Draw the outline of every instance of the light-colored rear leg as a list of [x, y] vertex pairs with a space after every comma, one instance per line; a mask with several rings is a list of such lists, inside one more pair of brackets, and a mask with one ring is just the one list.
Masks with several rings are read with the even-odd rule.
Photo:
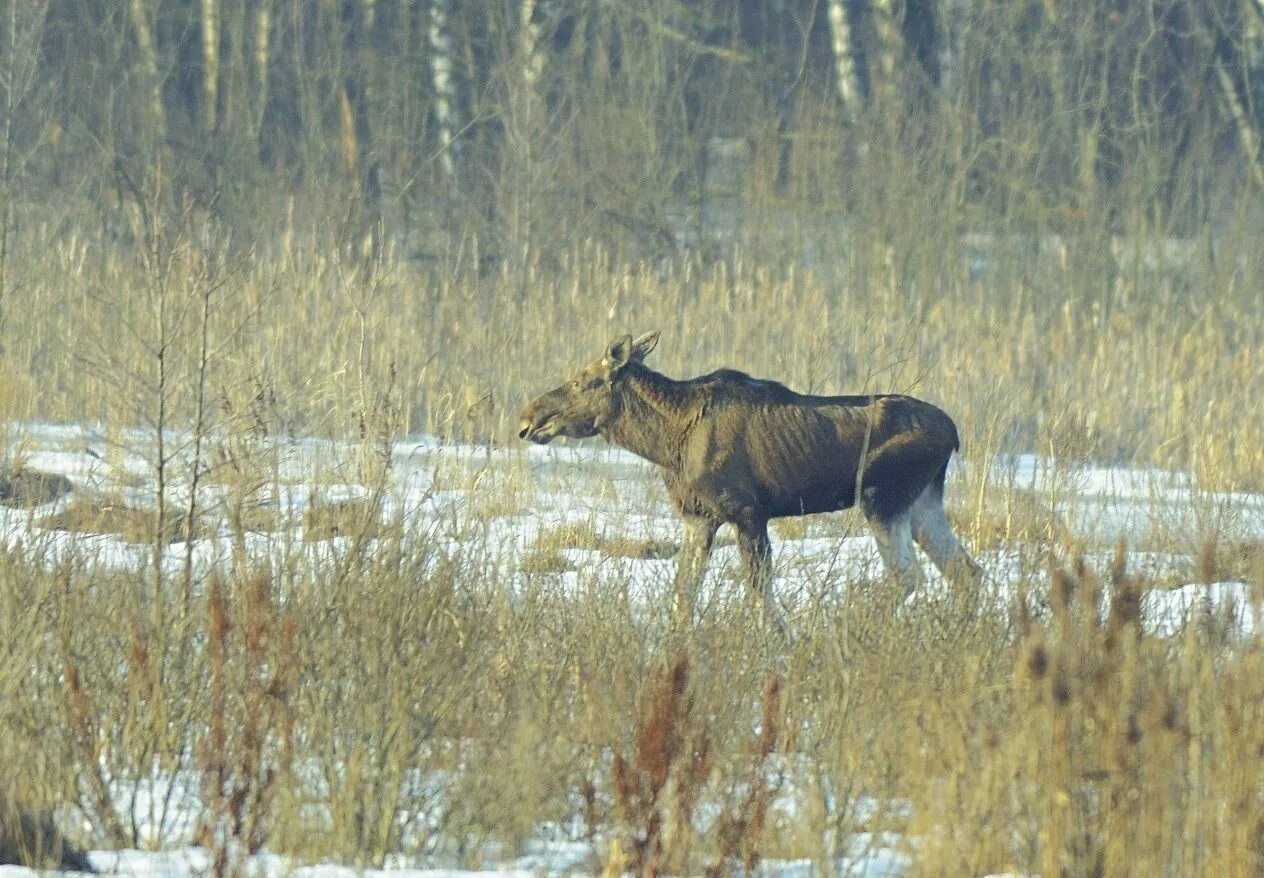
[[700, 517], [688, 516], [683, 519], [684, 527], [682, 546], [678, 554], [674, 585], [675, 592], [673, 610], [677, 624], [692, 622], [697, 589], [703, 579], [719, 523]]
[[906, 598], [912, 594], [921, 583], [921, 569], [917, 560], [913, 540], [910, 513], [906, 511], [886, 521], [873, 517], [869, 518], [869, 524], [877, 545], [881, 557], [888, 572], [904, 590]]
[[961, 585], [979, 585], [982, 581], [982, 570], [964, 548], [952, 530], [944, 509], [942, 493], [935, 485], [926, 488], [914, 503], [910, 510], [913, 537], [949, 582]]

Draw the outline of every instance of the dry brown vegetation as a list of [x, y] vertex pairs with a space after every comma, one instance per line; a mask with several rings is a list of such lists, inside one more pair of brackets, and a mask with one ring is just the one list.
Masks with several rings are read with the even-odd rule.
[[[609, 567], [579, 565], [580, 588], [560, 591], [547, 565], [508, 585], [477, 535], [451, 549], [407, 542], [391, 530], [374, 548], [316, 568], [294, 564], [275, 573], [233, 566], [187, 593], [176, 576], [155, 592], [149, 572], [100, 574], [74, 560], [41, 568], [18, 552], [0, 557], [0, 622], [5, 632], [3, 752], [17, 800], [48, 803], [93, 828], [82, 844], [162, 847], [193, 836], [213, 849], [217, 868], [232, 873], [256, 849], [375, 865], [393, 853], [479, 865], [485, 856], [511, 855], [545, 823], [564, 824], [589, 847], [586, 870], [724, 874], [772, 858], [810, 858], [827, 864], [879, 832], [899, 833], [915, 874], [963, 875], [1011, 870], [1061, 874], [1143, 874], [1178, 865], [1181, 874], [1249, 875], [1259, 871], [1264, 779], [1264, 671], [1259, 643], [1230, 636], [1215, 617], [1198, 618], [1175, 639], [1143, 633], [1137, 603], [1149, 583], [1129, 571], [1126, 551], [1101, 572], [1078, 563], [1025, 562], [1016, 605], [991, 609], [965, 596], [940, 596], [896, 614], [870, 583], [842, 578], [795, 616], [795, 646], [770, 645], [740, 599], [711, 609], [684, 644], [664, 613], [613, 598], [623, 587]], [[528, 559], [569, 548], [608, 551], [589, 524], [547, 530]], [[139, 796], [131, 785], [162, 784], [178, 769], [199, 778], [197, 802]], [[1207, 576], [1238, 568], [1250, 547], [1208, 545], [1201, 563]], [[1257, 602], [1264, 607], [1264, 578], [1256, 571]], [[1096, 612], [1103, 591], [1111, 596], [1109, 614]]]
[[[88, 498], [74, 498], [61, 510], [37, 519], [37, 526], [46, 530], [65, 531], [89, 535], [114, 534], [125, 542], [143, 544], [153, 542], [157, 520], [154, 511], [132, 507], [120, 501], [105, 501]], [[209, 534], [188, 528], [184, 517], [178, 514], [163, 521], [162, 543], [182, 542]]]
[[533, 390], [555, 384], [557, 369], [629, 327], [663, 327], [659, 366], [669, 374], [692, 375], [724, 364], [780, 379], [802, 390], [912, 390], [943, 404], [962, 426], [968, 455], [1021, 448], [1063, 459], [1123, 461], [1188, 469], [1207, 487], [1259, 488], [1264, 465], [1257, 437], [1264, 431], [1259, 398], [1260, 322], [1241, 318], [1264, 307], [1259, 290], [1238, 268], [1206, 265], [1192, 278], [1118, 270], [1107, 287], [1076, 260], [1056, 268], [998, 253], [994, 278], [973, 282], [956, 248], [894, 266], [886, 263], [893, 250], [855, 236], [838, 242], [843, 256], [830, 270], [684, 262], [675, 266], [629, 265], [613, 269], [581, 248], [560, 264], [533, 266], [526, 276], [424, 273], [405, 261], [383, 265], [370, 285], [357, 281], [336, 257], [297, 252], [278, 260], [241, 256], [218, 288], [208, 320], [213, 358], [204, 383], [196, 383], [199, 323], [188, 299], [206, 293], [209, 254], [186, 245], [171, 268], [168, 297], [185, 322], [157, 327], [145, 315], [157, 300], [112, 291], [145, 288], [146, 274], [104, 241], [56, 243], [28, 292], [31, 301], [62, 301], [52, 313], [39, 308], [10, 316], [9, 369], [27, 371], [33, 390], [2, 400], [9, 418], [151, 420], [155, 400], [142, 390], [162, 378], [149, 351], [164, 338], [179, 356], [165, 363], [167, 416], [189, 422], [195, 387], [205, 394], [204, 419], [217, 422], [267, 416], [266, 429], [329, 435], [351, 434], [390, 379], [405, 429], [457, 439], [509, 442], [514, 413]]
[[[309, 539], [343, 536], [351, 547], [322, 570], [293, 563], [265, 577], [240, 555], [215, 587], [151, 569], [100, 575], [80, 560], [41, 564], [17, 550], [0, 557], [2, 753], [19, 800], [77, 815], [75, 842], [97, 846], [165, 846], [199, 834], [227, 873], [253, 848], [374, 865], [394, 854], [474, 865], [518, 851], [543, 823], [579, 825], [591, 852], [585, 868], [714, 871], [778, 856], [832, 861], [877, 832], [899, 832], [917, 874], [965, 875], [1010, 869], [1072, 874], [1255, 874], [1261, 867], [1264, 705], [1259, 645], [1228, 639], [1209, 621], [1170, 641], [1142, 635], [1128, 615], [1097, 622], [1086, 608], [1102, 574], [1116, 594], [1138, 588], [1125, 575], [1074, 570], [1053, 576], [1069, 597], [1046, 596], [1047, 558], [1094, 548], [1048, 505], [1075, 498], [1072, 475], [1041, 500], [996, 478], [990, 456], [1023, 449], [1066, 461], [1116, 461], [1188, 468], [1203, 487], [1260, 488], [1259, 287], [1207, 265], [1199, 282], [1118, 269], [1106, 292], [1073, 259], [1053, 270], [1015, 258], [979, 284], [956, 258], [889, 263], [895, 249], [849, 237], [838, 270], [769, 269], [729, 262], [613, 266], [592, 249], [525, 273], [421, 272], [409, 262], [382, 262], [367, 282], [343, 270], [337, 255], [237, 256], [207, 300], [213, 257], [182, 230], [164, 289], [140, 295], [153, 275], [123, 252], [63, 242], [51, 247], [28, 295], [66, 298], [48, 318], [10, 313], [9, 367], [29, 390], [0, 399], [7, 418], [81, 419], [91, 410], [120, 423], [173, 426], [163, 477], [187, 485], [195, 471], [228, 494], [217, 528], [285, 533], [285, 524], [257, 514], [280, 482], [286, 436], [328, 434], [360, 443], [310, 477], [314, 497], [327, 481], [364, 485], [369, 499], [308, 509]], [[406, 431], [509, 444], [519, 403], [616, 330], [664, 326], [663, 369], [682, 375], [731, 364], [811, 390], [912, 390], [941, 402], [963, 427], [966, 465], [949, 480], [956, 524], [978, 550], [1019, 548], [1033, 616], [940, 599], [896, 616], [876, 582], [825, 577], [795, 619], [796, 646], [782, 653], [764, 643], [740, 600], [711, 607], [682, 654], [661, 612], [634, 609], [618, 572], [570, 557], [665, 557], [673, 546], [622, 533], [603, 473], [584, 483], [587, 521], [543, 530], [510, 591], [480, 522], [523, 514], [533, 490], [524, 469], [490, 481], [477, 466], [436, 471], [433, 491], [464, 491], [469, 515], [449, 528], [461, 549], [420, 543], [382, 517], [379, 492], [397, 476], [385, 439]], [[1208, 505], [1206, 532], [1158, 530], [1148, 548], [1193, 554], [1217, 539], [1195, 570], [1263, 585], [1257, 546]], [[153, 545], [156, 514], [76, 500], [43, 525], [112, 532]], [[163, 784], [178, 769], [202, 779], [196, 828], [186, 825], [187, 802], [116, 791]], [[856, 535], [847, 517], [834, 516], [779, 528], [777, 540]], [[151, 434], [117, 431], [101, 454], [108, 462], [130, 449], [159, 471]], [[173, 507], [161, 518], [168, 543], [191, 510]], [[181, 321], [145, 322], [165, 296]], [[670, 700], [661, 675], [688, 655]], [[218, 447], [233, 447], [232, 478], [217, 462]], [[562, 594], [555, 582], [563, 570], [580, 584]], [[768, 753], [751, 733], [776, 727]], [[152, 355], [154, 337], [169, 344], [161, 364]], [[48, 355], [73, 346], [85, 359]]]
[[[1050, 874], [1140, 874], [1178, 864], [1182, 874], [1256, 874], [1264, 776], [1260, 650], [1199, 623], [1174, 641], [1142, 636], [1127, 617], [1096, 624], [1084, 607], [1097, 573], [1057, 574], [1076, 596], [1045, 602], [1046, 557], [1093, 548], [1046, 504], [1075, 498], [1072, 475], [1043, 500], [995, 479], [990, 456], [1022, 449], [1065, 461], [1116, 461], [1188, 468], [1203, 487], [1261, 488], [1260, 303], [1252, 262], [1200, 266], [1199, 281], [1117, 267], [1107, 288], [1074, 258], [1053, 269], [1009, 254], [979, 283], [949, 245], [944, 258], [916, 257], [857, 235], [842, 241], [837, 269], [769, 268], [728, 261], [613, 265], [595, 248], [519, 272], [425, 271], [406, 261], [382, 261], [365, 281], [330, 254], [222, 255], [193, 243], [215, 227], [176, 226], [164, 283], [126, 251], [64, 239], [48, 248], [26, 294], [60, 309], [10, 313], [6, 368], [24, 390], [0, 399], [8, 419], [105, 417], [118, 426], [101, 456], [122, 473], [124, 450], [147, 459], [150, 475], [187, 485], [195, 473], [227, 494], [215, 527], [286, 532], [264, 509], [287, 464], [279, 450], [290, 435], [333, 435], [359, 444], [309, 477], [316, 497], [326, 481], [364, 485], [369, 499], [309, 509], [309, 539], [344, 536], [350, 548], [321, 571], [294, 563], [265, 577], [240, 555], [215, 589], [168, 571], [98, 574], [80, 560], [41, 564], [17, 551], [0, 558], [2, 753], [19, 800], [81, 816], [82, 845], [165, 846], [199, 834], [227, 873], [253, 848], [374, 865], [392, 854], [473, 864], [516, 852], [542, 823], [582, 825], [592, 870], [637, 866], [703, 872], [778, 856], [835, 860], [873, 832], [900, 832], [917, 873], [953, 875], [1024, 869]], [[894, 616], [877, 583], [825, 577], [794, 621], [797, 645], [782, 654], [764, 644], [740, 601], [711, 607], [688, 645], [682, 699], [663, 704], [662, 669], [681, 655], [661, 612], [634, 610], [618, 573], [568, 557], [663, 557], [672, 547], [621, 532], [602, 473], [585, 483], [588, 522], [545, 530], [511, 591], [478, 522], [523, 514], [533, 481], [512, 470], [492, 484], [477, 466], [437, 471], [432, 491], [464, 491], [469, 515], [450, 527], [462, 549], [419, 544], [381, 515], [380, 493], [397, 475], [385, 440], [406, 431], [509, 444], [518, 404], [616, 331], [663, 326], [662, 368], [683, 375], [729, 364], [813, 390], [911, 390], [944, 404], [963, 428], [966, 465], [949, 480], [957, 525], [978, 550], [1018, 548], [1036, 616], [1016, 629], [1011, 612], [940, 601]], [[1208, 505], [1206, 532], [1157, 531], [1150, 549], [1196, 554], [1214, 536], [1207, 574], [1263, 584], [1255, 545]], [[190, 509], [167, 508], [155, 542], [156, 514], [76, 500], [43, 525], [118, 532], [143, 545], [174, 540]], [[188, 803], [126, 791], [161, 785], [179, 769], [201, 778], [198, 827], [187, 827]], [[779, 528], [777, 540], [854, 535], [846, 516]], [[750, 741], [774, 699], [776, 746], [762, 756]], [[158, 457], [151, 430], [165, 419], [172, 445]], [[561, 570], [580, 584], [563, 595], [555, 584]], [[230, 478], [215, 449], [233, 448]], [[656, 744], [644, 723], [671, 726]], [[695, 819], [697, 802], [723, 819]]]

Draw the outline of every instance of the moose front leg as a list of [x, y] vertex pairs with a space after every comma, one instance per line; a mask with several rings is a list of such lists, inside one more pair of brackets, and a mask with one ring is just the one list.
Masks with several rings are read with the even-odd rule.
[[751, 596], [760, 600], [764, 623], [773, 625], [780, 633], [787, 633], [786, 621], [776, 604], [772, 588], [773, 577], [772, 573], [771, 546], [765, 521], [756, 521], [739, 526], [738, 531], [739, 548], [746, 571]]
[[705, 572], [719, 524], [707, 518], [687, 515], [684, 520], [683, 542], [677, 558], [675, 578], [674, 614], [678, 623], [692, 621], [696, 593]]

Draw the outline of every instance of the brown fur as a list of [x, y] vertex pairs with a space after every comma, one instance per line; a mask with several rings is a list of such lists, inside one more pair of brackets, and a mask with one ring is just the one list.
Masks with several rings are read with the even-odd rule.
[[[670, 496], [687, 527], [677, 577], [678, 590], [690, 588], [702, 574], [716, 529], [723, 524], [734, 524], [753, 585], [769, 602], [767, 523], [770, 519], [844, 509], [859, 503], [881, 544], [892, 527], [918, 539], [941, 567], [958, 557], [952, 545], [927, 545], [941, 534], [942, 493], [947, 462], [960, 443], [955, 425], [946, 413], [929, 403], [904, 395], [820, 396], [799, 394], [780, 384], [726, 368], [690, 380], [673, 380], [642, 364], [658, 340], [655, 332], [633, 342], [630, 336], [613, 342], [604, 357], [586, 366], [571, 381], [531, 402], [523, 411], [521, 437], [544, 444], [559, 435], [581, 438], [598, 434], [660, 466]], [[908, 572], [900, 559], [896, 575]], [[961, 553], [970, 572], [978, 571]]]

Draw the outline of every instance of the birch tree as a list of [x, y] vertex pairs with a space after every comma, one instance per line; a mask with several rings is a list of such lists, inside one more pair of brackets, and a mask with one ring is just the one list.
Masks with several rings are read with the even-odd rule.
[[860, 88], [857, 80], [855, 59], [852, 43], [852, 28], [848, 11], [844, 0], [828, 0], [828, 18], [835, 64], [835, 82], [837, 91], [845, 112], [849, 116], [854, 116], [859, 108], [861, 99]]
[[443, 178], [451, 186], [455, 181], [458, 145], [456, 141], [456, 133], [460, 126], [458, 111], [454, 58], [450, 25], [451, 0], [430, 0], [428, 38], [430, 53], [430, 78], [434, 96], [434, 114], [437, 137], [437, 155]]
[[219, 10], [218, 0], [201, 0], [202, 72], [202, 124], [205, 132], [212, 133], [216, 131], [219, 94], [220, 45]]
[[250, 134], [257, 151], [262, 149], [261, 139], [265, 114], [269, 97], [271, 13], [271, 0], [255, 0], [253, 11], [252, 97], [251, 110], [249, 123], [252, 127]]

